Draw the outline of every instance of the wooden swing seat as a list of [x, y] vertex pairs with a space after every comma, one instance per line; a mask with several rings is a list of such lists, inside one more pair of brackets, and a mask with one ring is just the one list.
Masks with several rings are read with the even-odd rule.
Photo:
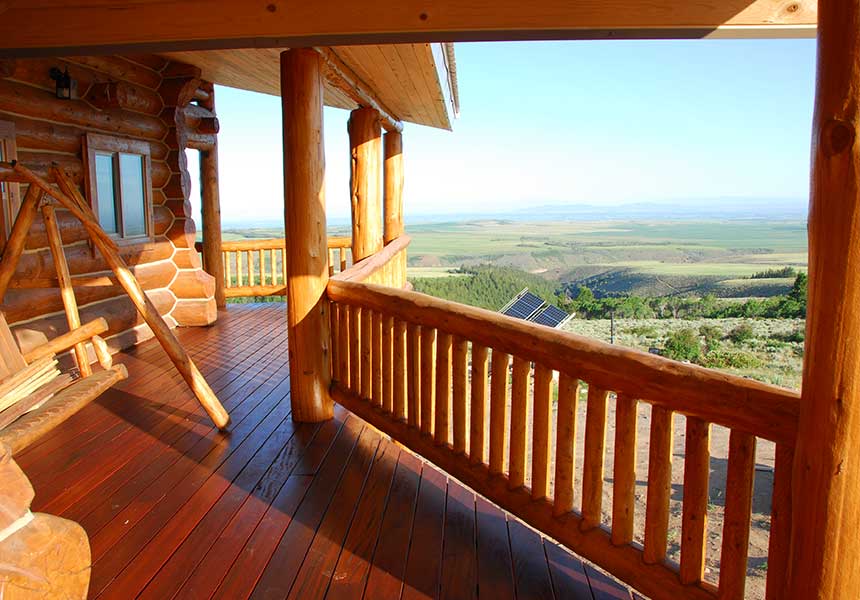
[[[113, 365], [105, 342], [97, 335], [107, 330], [108, 324], [102, 317], [74, 329], [24, 354], [19, 349], [4, 317], [0, 312], [0, 392], [0, 403], [11, 395], [18, 394], [16, 401], [0, 413], [0, 445], [8, 445], [13, 455], [18, 453], [46, 433], [70, 417], [120, 380], [127, 378], [127, 371], [124, 365]], [[76, 379], [69, 373], [61, 373], [56, 367], [56, 355], [88, 340], [92, 342], [95, 353], [103, 369]]]

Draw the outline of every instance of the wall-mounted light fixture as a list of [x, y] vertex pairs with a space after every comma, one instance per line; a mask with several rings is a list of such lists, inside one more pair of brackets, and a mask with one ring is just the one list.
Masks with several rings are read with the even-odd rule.
[[72, 90], [74, 82], [71, 77], [67, 68], [63, 71], [56, 67], [52, 67], [49, 72], [50, 78], [56, 82], [56, 97], [60, 99], [68, 100], [72, 98]]

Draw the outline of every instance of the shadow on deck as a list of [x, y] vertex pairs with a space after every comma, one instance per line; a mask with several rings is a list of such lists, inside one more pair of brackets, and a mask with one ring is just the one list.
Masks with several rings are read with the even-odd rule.
[[289, 379], [284, 305], [231, 305], [214, 327], [179, 330], [179, 336], [232, 416], [231, 432], [221, 435], [212, 426], [157, 344], [149, 342], [115, 358], [126, 365], [131, 376], [17, 458], [37, 490], [33, 510], [57, 514], [80, 522], [89, 534], [93, 556], [91, 598], [382, 598], [482, 598], [629, 599], [631, 592], [387, 438], [341, 407], [334, 420], [318, 425], [294, 424], [290, 418]]

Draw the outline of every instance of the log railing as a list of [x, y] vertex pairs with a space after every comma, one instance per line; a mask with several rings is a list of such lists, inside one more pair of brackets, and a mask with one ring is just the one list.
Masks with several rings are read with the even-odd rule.
[[[333, 397], [341, 404], [525, 521], [654, 599], [744, 598], [757, 437], [776, 443], [768, 564], [767, 598], [782, 598], [789, 539], [791, 470], [800, 399], [794, 392], [608, 344], [420, 294], [336, 277], [329, 282], [327, 292], [332, 303]], [[705, 568], [712, 426], [729, 435], [725, 504], [718, 580], [706, 580]], [[685, 422], [679, 565], [669, 561], [674, 423]], [[647, 482], [644, 516], [635, 514], [637, 421], [650, 410], [650, 428], [646, 472], [637, 478]], [[609, 407], [614, 407], [614, 444], [612, 476], [604, 480]], [[585, 419], [576, 419], [581, 393]], [[576, 443], [579, 427], [584, 427], [584, 441]]]
[[[224, 269], [225, 295], [231, 297], [275, 296], [286, 294], [285, 286], [286, 279], [285, 238], [272, 239], [254, 239], [222, 242], [221, 247]], [[349, 237], [328, 237], [329, 274], [345, 271], [351, 263], [351, 241]], [[196, 242], [196, 250], [202, 253], [203, 247], [201, 242]]]

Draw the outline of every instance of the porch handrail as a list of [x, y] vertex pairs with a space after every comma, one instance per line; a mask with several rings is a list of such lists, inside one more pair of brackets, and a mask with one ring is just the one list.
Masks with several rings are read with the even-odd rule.
[[[286, 242], [285, 238], [267, 238], [225, 241], [221, 242], [224, 270], [225, 297], [277, 296], [286, 294], [286, 264], [285, 260]], [[330, 275], [347, 269], [351, 261], [351, 237], [328, 237], [329, 269]], [[203, 242], [196, 242], [195, 249], [202, 254]]]
[[[619, 347], [491, 312], [403, 290], [332, 278], [326, 290], [332, 303], [333, 397], [349, 409], [519, 517], [653, 598], [744, 598], [757, 436], [777, 443], [768, 570], [768, 598], [780, 598], [788, 553], [791, 467], [798, 421], [799, 395], [795, 392], [631, 349]], [[711, 423], [730, 428], [724, 523], [719, 586], [704, 580]], [[686, 416], [686, 442], [680, 565], [671, 564], [667, 558], [672, 449], [672, 415], [676, 412]], [[637, 408], [640, 402], [652, 405], [644, 546], [634, 543], [634, 510]], [[601, 519], [608, 395], [616, 395], [615, 445], [611, 528]], [[576, 410], [581, 382], [588, 384], [583, 470], [575, 475]], [[558, 372], [558, 414], [553, 424], [552, 399], [554, 372]], [[574, 511], [574, 480], [582, 481], [581, 506]], [[533, 435], [526, 439], [530, 419]]]

